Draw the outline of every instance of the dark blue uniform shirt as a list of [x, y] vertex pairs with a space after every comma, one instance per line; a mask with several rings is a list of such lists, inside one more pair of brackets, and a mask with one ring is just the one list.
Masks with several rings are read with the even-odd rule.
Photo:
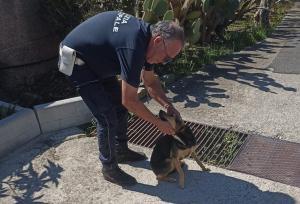
[[102, 79], [118, 75], [120, 75], [122, 80], [124, 80], [131, 85], [137, 88], [140, 82], [140, 74], [143, 67], [147, 70], [151, 70], [151, 66], [146, 63], [146, 52], [151, 37], [150, 26], [149, 24], [128, 14], [118, 11], [110, 11], [108, 12], [104, 12], [90, 18], [79, 25], [66, 36], [62, 43], [67, 46], [72, 48], [77, 51], [78, 54], [97, 75]]

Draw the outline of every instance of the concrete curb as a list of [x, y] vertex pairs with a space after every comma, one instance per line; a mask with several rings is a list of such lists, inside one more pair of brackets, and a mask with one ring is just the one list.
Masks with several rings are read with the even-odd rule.
[[81, 97], [74, 97], [76, 98], [71, 98], [63, 100], [53, 102], [34, 106], [34, 110], [37, 116], [41, 129], [42, 133], [46, 133], [71, 127], [80, 125], [91, 121], [92, 115], [91, 113], [83, 101]]
[[[67, 99], [34, 106], [33, 110], [28, 108], [23, 108], [16, 105], [16, 110], [17, 112], [12, 115], [0, 120], [0, 142], [1, 140], [0, 149], [0, 157], [1, 157], [12, 151], [20, 145], [22, 145], [28, 142], [41, 134], [47, 133], [64, 129], [84, 124], [90, 122], [93, 116], [86, 105], [83, 101], [81, 97], [76, 97]], [[146, 97], [146, 91], [144, 88], [140, 88], [138, 94], [140, 98]], [[0, 105], [8, 107], [12, 104], [10, 104], [0, 101]]]
[[[41, 131], [40, 127], [34, 112], [32, 109], [24, 108], [16, 106], [16, 112], [13, 114], [1, 120], [0, 121], [0, 142], [1, 140], [0, 147], [0, 157], [5, 155], [17, 147], [26, 143], [32, 139], [40, 135]], [[0, 105], [8, 108], [11, 104], [0, 101]]]
[[[41, 129], [42, 133], [46, 133], [63, 129], [80, 125], [86, 123], [90, 122], [93, 116], [81, 97], [76, 97], [44, 104], [34, 106], [34, 110], [37, 116], [37, 121], [38, 119]], [[143, 98], [147, 95], [147, 91], [143, 88], [139, 88], [138, 91], [139, 98]]]

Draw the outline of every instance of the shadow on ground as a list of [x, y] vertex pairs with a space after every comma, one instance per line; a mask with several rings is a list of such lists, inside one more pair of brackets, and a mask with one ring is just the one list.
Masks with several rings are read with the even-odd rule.
[[[178, 81], [170, 86], [169, 85], [169, 90], [174, 93], [173, 99], [172, 97], [173, 102], [180, 102], [184, 103], [184, 106], [191, 108], [198, 107], [202, 104], [206, 104], [210, 107], [217, 108], [225, 106], [220, 103], [214, 102], [213, 98], [219, 98], [228, 99], [231, 97], [227, 93], [226, 87], [221, 89], [218, 82], [216, 82], [216, 79], [221, 78], [228, 80], [237, 82], [244, 85], [252, 87], [259, 90], [263, 92], [267, 92], [275, 94], [278, 93], [272, 89], [277, 88], [283, 89], [285, 91], [297, 92], [296, 88], [286, 86], [280, 83], [275, 80], [268, 74], [257, 71], [258, 72], [253, 72], [254, 68], [246, 68], [239, 64], [242, 59], [237, 62], [231, 61], [227, 61], [227, 65], [230, 63], [231, 68], [220, 68], [216, 65], [212, 65], [206, 66], [205, 71], [196, 73], [191, 75], [190, 76]], [[247, 72], [247, 70], [251, 70], [251, 72]], [[243, 57], [246, 58], [245, 54]]]
[[266, 67], [257, 68], [255, 58], [263, 58], [263, 54], [255, 54], [255, 50], [260, 50], [264, 52], [271, 52], [276, 46], [280, 46], [275, 43], [269, 42], [268, 43], [258, 44], [253, 47], [245, 49], [250, 52], [237, 53], [224, 57], [216, 64], [206, 65], [202, 71], [193, 74], [180, 80], [178, 80], [174, 83], [168, 86], [169, 90], [174, 93], [173, 102], [182, 102], [187, 107], [191, 108], [200, 106], [202, 104], [206, 104], [210, 107], [218, 108], [220, 107], [224, 107], [224, 105], [220, 103], [214, 102], [213, 98], [218, 98], [229, 99], [230, 97], [227, 93], [227, 89], [236, 84], [228, 82], [229, 87], [228, 88], [222, 84], [222, 89], [217, 80], [220, 78], [236, 82], [242, 85], [250, 86], [263, 92], [267, 92], [277, 94], [277, 92], [273, 89], [279, 88], [285, 91], [297, 92], [297, 88], [290, 87], [280, 83], [273, 79], [271, 75], [265, 72]]
[[[276, 193], [267, 191], [263, 191], [253, 184], [236, 178], [227, 176], [219, 173], [211, 173], [184, 169], [186, 177], [185, 184], [185, 189], [180, 189], [177, 183], [162, 182], [155, 186], [140, 183], [132, 187], [125, 189], [132, 191], [138, 192], [154, 196], [158, 196], [162, 201], [173, 203], [185, 203], [189, 202], [196, 203], [221, 203], [225, 204], [240, 203], [245, 203], [249, 204], [256, 203], [270, 203], [274, 204], [277, 203], [294, 204], [295, 200], [288, 195], [281, 193]], [[150, 169], [150, 165], [148, 161], [136, 163], [134, 166], [137, 168], [141, 168]], [[177, 173], [171, 175], [171, 177], [177, 178]]]
[[227, 93], [226, 87], [224, 88], [219, 88], [216, 79], [222, 78], [255, 88], [261, 91], [277, 94], [272, 88], [280, 88], [286, 91], [297, 92], [296, 88], [286, 86], [278, 82], [269, 75], [264, 72], [270, 62], [266, 64], [262, 64], [262, 67], [257, 67], [258, 61], [268, 62], [271, 53], [278, 53], [278, 49], [282, 48], [291, 49], [295, 47], [294, 45], [288, 45], [285, 43], [278, 42], [278, 40], [284, 42], [294, 40], [299, 38], [299, 29], [297, 30], [299, 11], [291, 10], [284, 20], [276, 29], [270, 37], [270, 39], [276, 39], [274, 40], [265, 40], [250, 47], [245, 48], [242, 52], [235, 53], [231, 55], [222, 57], [217, 65], [208, 65], [204, 67], [202, 71], [191, 75], [190, 76], [176, 82], [168, 87], [175, 95], [172, 100], [175, 102], [183, 102], [185, 106], [191, 108], [200, 106], [202, 104], [206, 104], [210, 107], [219, 108], [225, 105], [213, 101], [214, 98], [220, 98], [229, 99], [230, 97]]
[[[44, 195], [34, 196], [34, 194], [40, 191], [44, 188], [49, 188], [50, 183], [52, 185], [58, 186], [61, 174], [64, 170], [61, 166], [56, 164], [55, 151], [55, 147], [62, 143], [67, 136], [67, 134], [62, 136], [59, 138], [52, 138], [44, 139], [38, 142], [31, 147], [25, 148], [25, 151], [17, 151], [6, 157], [1, 160], [0, 167], [0, 199], [10, 196], [18, 203], [43, 203], [39, 201]], [[32, 161], [47, 151], [50, 159], [43, 162], [42, 171], [36, 171], [33, 167]]]

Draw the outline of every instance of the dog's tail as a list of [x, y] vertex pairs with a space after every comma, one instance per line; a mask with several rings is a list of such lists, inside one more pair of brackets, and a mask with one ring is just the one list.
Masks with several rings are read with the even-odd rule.
[[199, 159], [194, 150], [193, 150], [191, 154], [192, 157], [197, 163], [201, 168], [203, 171], [210, 171], [210, 169], [206, 168], [204, 165]]

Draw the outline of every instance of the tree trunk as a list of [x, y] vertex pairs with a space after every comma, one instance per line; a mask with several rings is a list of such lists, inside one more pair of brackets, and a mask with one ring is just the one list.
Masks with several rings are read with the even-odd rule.
[[143, 9], [143, 2], [145, 1], [139, 0], [135, 0], [135, 16], [138, 18], [142, 16], [143, 12], [142, 13]]
[[255, 14], [255, 20], [258, 25], [260, 25], [265, 28], [269, 28], [270, 27], [270, 23], [269, 16], [272, 4], [272, 0], [261, 0], [260, 3], [258, 10]]
[[185, 1], [181, 9], [181, 16], [180, 23], [182, 26], [184, 22], [188, 11], [192, 3], [194, 3], [194, 0], [185, 0]]

